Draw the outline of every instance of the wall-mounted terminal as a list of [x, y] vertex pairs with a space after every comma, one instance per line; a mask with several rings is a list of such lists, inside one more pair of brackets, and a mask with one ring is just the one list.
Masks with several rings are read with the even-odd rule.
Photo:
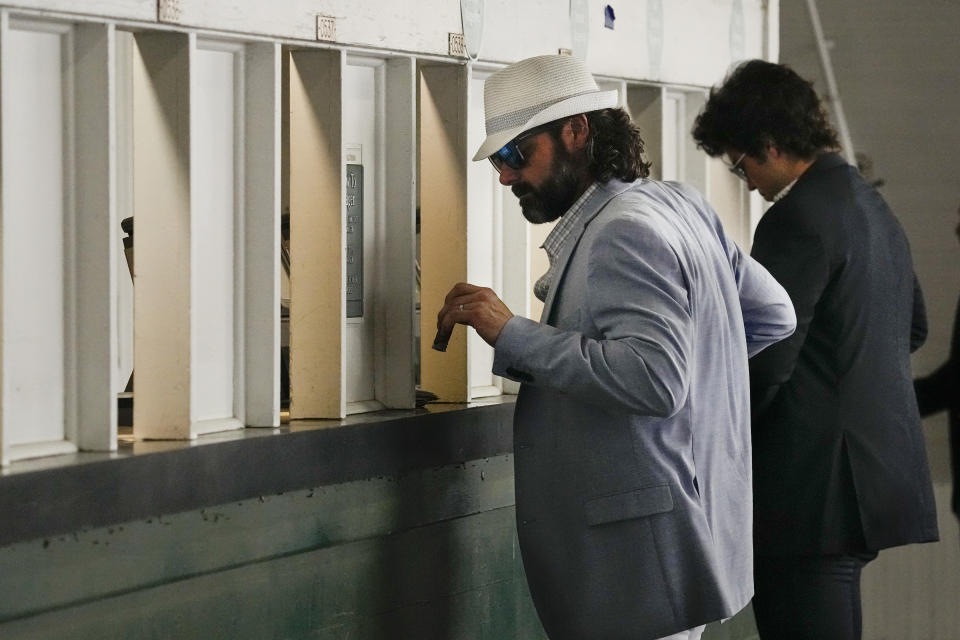
[[336, 41], [336, 18], [332, 16], [322, 15], [317, 15], [317, 30], [316, 39], [319, 41]]

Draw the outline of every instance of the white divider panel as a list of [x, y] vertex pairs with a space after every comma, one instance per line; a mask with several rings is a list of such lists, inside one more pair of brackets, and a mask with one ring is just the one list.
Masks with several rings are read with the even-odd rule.
[[[489, 73], [474, 71], [471, 75], [469, 87], [468, 131], [466, 155], [468, 204], [467, 219], [467, 281], [475, 285], [492, 288], [502, 298], [502, 267], [504, 243], [502, 220], [503, 200], [498, 175], [487, 162], [472, 162], [472, 156], [485, 137], [485, 122], [483, 98], [483, 84]], [[492, 373], [493, 351], [473, 329], [468, 329], [468, 380], [470, 399], [501, 394], [500, 378]], [[524, 235], [516, 247], [523, 250]]]
[[[115, 32], [112, 25], [82, 24], [75, 28], [76, 46], [75, 82], [77, 87], [76, 176], [77, 202], [76, 233], [77, 261], [77, 386], [78, 444], [81, 449], [114, 450], [117, 445], [117, 406], [115, 392], [117, 385], [116, 355], [117, 351], [117, 275], [115, 265], [119, 252], [119, 226], [116, 204], [116, 144], [116, 113], [114, 83], [115, 53]], [[121, 275], [129, 283], [129, 275], [125, 272]]]
[[[133, 78], [134, 42], [132, 33], [116, 29], [114, 38], [115, 46], [114, 64], [116, 69], [114, 80], [116, 108], [115, 127], [116, 151], [115, 174], [115, 203], [118, 221], [134, 215], [133, 178]], [[114, 393], [123, 392], [133, 371], [133, 346], [134, 340], [133, 317], [133, 279], [126, 258], [122, 237], [126, 235], [121, 231], [116, 235], [114, 254], [114, 267], [117, 290], [115, 307], [116, 345]]]
[[2, 123], [2, 224], [2, 345], [1, 456], [4, 463], [12, 459], [76, 450], [76, 372], [74, 243], [73, 148], [73, 31], [68, 25], [40, 22], [11, 21], [6, 11], [0, 13], [0, 119]]
[[243, 149], [242, 138], [244, 82], [242, 45], [199, 40], [191, 49], [190, 94], [190, 261], [191, 267], [190, 336], [191, 434], [243, 427], [243, 296], [242, 277], [244, 227], [239, 212], [243, 210]]
[[[543, 254], [542, 259], [546, 263], [546, 254], [538, 248], [553, 225], [530, 225], [523, 217], [517, 199], [510, 190], [499, 183], [499, 176], [488, 162], [472, 162], [472, 156], [485, 137], [483, 85], [490, 72], [474, 69], [470, 79], [467, 157], [468, 167], [468, 214], [467, 225], [468, 281], [479, 286], [488, 286], [497, 293], [513, 313], [538, 320], [543, 306], [533, 297], [533, 283], [545, 271], [533, 273], [531, 258], [534, 251]], [[494, 351], [471, 329], [468, 334], [469, 383], [471, 399], [518, 391], [519, 385], [492, 374]]]
[[733, 174], [729, 170], [720, 158], [711, 158], [707, 164], [707, 172], [708, 186], [706, 194], [708, 200], [717, 212], [723, 224], [726, 234], [733, 239], [744, 251], [749, 251], [751, 243], [749, 213], [746, 196], [747, 192], [745, 183]]
[[697, 147], [691, 133], [696, 117], [706, 102], [706, 94], [701, 90], [683, 91], [682, 108], [678, 135], [679, 139], [678, 143], [683, 149], [685, 181], [706, 196], [708, 193], [708, 170], [709, 156]]
[[244, 257], [244, 327], [245, 421], [248, 426], [280, 426], [280, 257], [280, 208], [281, 82], [280, 45], [275, 43], [246, 44], [245, 73], [245, 109], [244, 219], [245, 232]]
[[637, 84], [628, 84], [626, 105], [627, 109], [640, 131], [644, 144], [646, 159], [651, 162], [650, 177], [654, 179], [665, 179], [663, 170], [664, 124], [664, 92], [663, 87]]
[[192, 439], [203, 433], [243, 427], [244, 412], [244, 256], [243, 145], [245, 91], [244, 46], [196, 39], [192, 34], [138, 33], [134, 70], [134, 189], [136, 253], [134, 435], [140, 438]]
[[344, 55], [341, 51], [305, 50], [292, 52], [289, 57], [288, 106], [284, 112], [289, 114], [287, 141], [289, 148], [289, 183], [291, 282], [290, 340], [291, 418], [340, 418], [345, 416], [343, 331], [345, 302], [343, 261], [344, 251], [344, 185], [342, 131]]
[[376, 321], [376, 398], [389, 408], [411, 408], [415, 406], [415, 356], [414, 325], [416, 313], [415, 283], [416, 235], [416, 169], [417, 155], [416, 134], [416, 67], [413, 58], [397, 58], [386, 61], [385, 68], [386, 104], [384, 108], [386, 148], [381, 153], [381, 174], [385, 192], [378, 210], [383, 216], [377, 223], [376, 249], [379, 271], [378, 275], [379, 289], [375, 303]]
[[684, 96], [680, 93], [669, 91], [664, 93], [663, 104], [661, 161], [662, 171], [661, 180], [686, 181], [686, 149], [683, 143], [684, 103]]
[[625, 80], [605, 78], [595, 78], [599, 89], [603, 91], [617, 91], [618, 95], [618, 104], [617, 106], [625, 108], [627, 103], [626, 83]]
[[[360, 191], [360, 200], [352, 193], [346, 193], [346, 216], [360, 216], [360, 220], [346, 220], [347, 250], [346, 256], [347, 294], [349, 300], [355, 290], [362, 293], [360, 316], [350, 313], [350, 302], [344, 321], [343, 333], [345, 358], [344, 380], [347, 414], [379, 409], [384, 406], [377, 401], [375, 389], [375, 305], [380, 293], [377, 280], [379, 258], [375, 244], [378, 227], [383, 221], [382, 209], [383, 199], [382, 176], [384, 136], [383, 128], [385, 79], [382, 60], [348, 57], [343, 82], [343, 120], [344, 164], [362, 166], [362, 191], [358, 184], [351, 188]], [[351, 270], [359, 263], [363, 282], [350, 282]], [[356, 234], [362, 247], [360, 252], [351, 251], [350, 238]]]
[[[546, 272], [548, 265], [545, 251], [539, 248], [555, 223], [532, 225], [523, 217], [518, 200], [509, 189], [501, 187], [497, 182], [501, 225], [502, 247], [500, 266], [502, 275], [500, 292], [503, 300], [514, 314], [521, 315], [538, 321], [542, 312], [542, 303], [533, 295], [533, 287], [537, 279]], [[504, 378], [494, 377], [502, 393], [515, 394], [519, 392], [519, 383]], [[533, 267], [542, 259], [547, 264], [542, 271], [535, 271]], [[496, 175], [489, 162], [480, 163], [492, 174]], [[485, 345], [492, 355], [493, 349]]]
[[[343, 125], [345, 164], [362, 164], [363, 180], [362, 203], [362, 316], [351, 318], [349, 301], [343, 330], [345, 360], [344, 379], [347, 413], [415, 406], [413, 356], [413, 320], [415, 313], [415, 138], [416, 130], [414, 61], [408, 58], [388, 60], [350, 55], [345, 71]], [[349, 186], [345, 192], [348, 217], [355, 214], [355, 204], [349, 201], [352, 195]], [[359, 234], [355, 219], [347, 221], [347, 238], [353, 228]], [[361, 260], [348, 249], [346, 260]], [[347, 296], [351, 298], [351, 287], [358, 283], [347, 282]]]

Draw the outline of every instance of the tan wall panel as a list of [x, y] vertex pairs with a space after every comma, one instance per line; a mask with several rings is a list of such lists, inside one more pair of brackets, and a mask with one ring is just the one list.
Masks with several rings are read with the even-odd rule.
[[344, 198], [342, 191], [341, 127], [343, 55], [340, 51], [302, 51], [290, 53], [289, 66], [289, 188], [291, 227], [291, 303], [290, 329], [291, 418], [340, 418], [346, 414], [342, 381], [342, 329], [344, 313], [344, 298], [342, 264]]
[[136, 243], [135, 294], [135, 383], [134, 434], [141, 438], [190, 438], [190, 268], [189, 99], [189, 35], [175, 33], [137, 33], [134, 54], [134, 198]]
[[450, 288], [467, 277], [467, 193], [466, 189], [467, 88], [466, 68], [458, 66], [430, 66], [422, 68], [420, 84], [421, 214], [421, 387], [438, 395], [442, 402], [466, 402], [468, 395], [467, 368], [467, 343], [465, 326], [456, 326], [445, 353], [431, 349], [436, 329], [436, 317]]

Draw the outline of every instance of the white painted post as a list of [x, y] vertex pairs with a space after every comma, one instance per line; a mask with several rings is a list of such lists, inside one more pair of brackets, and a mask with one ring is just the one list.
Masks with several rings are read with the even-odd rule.
[[191, 36], [189, 49], [190, 67], [189, 121], [190, 125], [190, 318], [190, 394], [191, 436], [243, 427], [245, 386], [244, 365], [244, 290], [245, 234], [244, 215], [244, 139], [245, 101], [244, 44], [220, 40], [198, 40]]
[[[467, 143], [462, 162], [466, 163], [467, 179], [467, 281], [475, 285], [489, 287], [502, 297], [502, 266], [504, 251], [521, 250], [525, 237], [514, 238], [514, 243], [505, 243], [502, 220], [503, 210], [502, 188], [488, 163], [472, 162], [472, 156], [485, 137], [483, 90], [484, 83], [489, 74], [468, 64], [469, 80], [467, 84], [468, 126]], [[468, 400], [501, 394], [501, 380], [492, 373], [493, 351], [474, 330], [468, 328]]]
[[247, 44], [246, 62], [245, 147], [245, 273], [244, 277], [245, 325], [244, 373], [245, 421], [248, 426], [274, 427], [280, 424], [280, 206], [281, 82], [280, 45], [276, 43]]
[[115, 30], [111, 24], [80, 24], [75, 29], [76, 142], [75, 154], [76, 204], [76, 328], [77, 364], [76, 379], [78, 446], [87, 450], [115, 450], [117, 433], [116, 368], [117, 330], [116, 323], [117, 285], [114, 264], [119, 233], [116, 206], [115, 177], [116, 140], [114, 75]]
[[377, 315], [377, 342], [378, 366], [376, 370], [377, 397], [387, 408], [411, 408], [415, 407], [414, 326], [416, 312], [415, 283], [417, 185], [416, 181], [417, 137], [416, 90], [416, 62], [412, 57], [390, 59], [386, 64], [386, 106], [385, 110], [386, 146], [383, 163], [385, 192], [382, 231], [377, 238], [377, 251], [380, 258]]
[[75, 110], [74, 78], [66, 70], [73, 68], [73, 31], [69, 24], [35, 20], [11, 20], [6, 11], [0, 11], [0, 160], [2, 263], [2, 320], [0, 419], [0, 458], [5, 463], [11, 460], [76, 451], [77, 399], [75, 272], [74, 114]]
[[660, 86], [637, 84], [629, 84], [627, 90], [627, 109], [639, 129], [644, 142], [645, 150], [645, 157], [652, 163], [651, 172], [651, 179], [663, 179], [663, 157], [664, 135], [663, 131], [664, 89]]

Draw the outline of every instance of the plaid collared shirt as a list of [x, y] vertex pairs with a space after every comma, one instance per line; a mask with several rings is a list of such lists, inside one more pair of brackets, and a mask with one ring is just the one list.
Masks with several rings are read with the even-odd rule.
[[534, 293], [538, 299], [545, 302], [554, 278], [555, 264], [555, 259], [560, 253], [583, 214], [583, 205], [597, 188], [597, 183], [593, 182], [559, 220], [554, 228], [548, 235], [541, 247], [546, 251], [550, 265], [548, 271], [538, 279], [534, 286]]

